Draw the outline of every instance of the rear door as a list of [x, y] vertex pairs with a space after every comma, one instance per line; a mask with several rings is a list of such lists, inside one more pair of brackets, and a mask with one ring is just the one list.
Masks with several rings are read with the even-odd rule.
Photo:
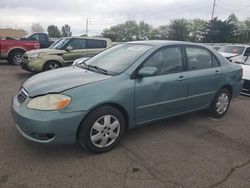
[[136, 123], [138, 124], [154, 120], [159, 119], [176, 114], [184, 112], [186, 110], [187, 90], [187, 72], [184, 71], [182, 49], [180, 46], [174, 46], [170, 47], [166, 47], [159, 50], [150, 56], [144, 63], [142, 67], [154, 67], [158, 69], [156, 75], [148, 77], [138, 78], [135, 79], [135, 101]]
[[210, 105], [215, 95], [219, 88], [221, 79], [221, 68], [217, 59], [210, 51], [205, 48], [197, 46], [185, 46], [186, 54], [188, 65], [188, 95], [187, 110], [193, 110], [206, 107]]

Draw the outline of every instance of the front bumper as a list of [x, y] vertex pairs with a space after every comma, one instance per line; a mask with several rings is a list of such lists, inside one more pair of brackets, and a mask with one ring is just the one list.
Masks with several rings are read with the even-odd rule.
[[243, 82], [241, 93], [241, 94], [245, 95], [250, 96], [250, 80], [244, 80], [243, 78], [242, 82]]
[[87, 111], [77, 112], [72, 112], [50, 111], [45, 111], [31, 110], [26, 107], [27, 101], [22, 104], [19, 103], [16, 96], [13, 99], [12, 104], [11, 111], [18, 130], [25, 138], [34, 142], [45, 144], [71, 144], [75, 143], [77, 131], [80, 124], [83, 119], [87, 113]]
[[32, 60], [30, 59], [26, 56], [25, 57], [24, 55], [23, 60], [20, 64], [21, 68], [24, 70], [32, 72], [41, 72], [43, 69], [43, 67], [45, 63], [42, 59], [43, 58], [40, 58]]

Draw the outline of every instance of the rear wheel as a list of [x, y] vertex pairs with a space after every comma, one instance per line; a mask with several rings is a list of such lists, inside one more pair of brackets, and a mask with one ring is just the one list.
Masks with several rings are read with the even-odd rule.
[[228, 89], [224, 88], [222, 88], [217, 94], [209, 110], [211, 116], [215, 118], [220, 118], [224, 116], [228, 109], [230, 105], [231, 95]]
[[46, 71], [56, 69], [61, 67], [61, 64], [59, 62], [55, 61], [50, 61], [46, 63], [43, 70]]
[[23, 60], [23, 56], [24, 52], [20, 51], [13, 51], [12, 53], [11, 51], [8, 57], [8, 62], [15, 65], [20, 65], [20, 64]]
[[91, 112], [86, 118], [81, 125], [78, 134], [78, 141], [82, 147], [93, 153], [103, 153], [109, 151], [115, 147], [120, 141], [125, 131], [125, 120], [122, 113], [117, 109], [111, 106], [105, 106], [98, 108]]

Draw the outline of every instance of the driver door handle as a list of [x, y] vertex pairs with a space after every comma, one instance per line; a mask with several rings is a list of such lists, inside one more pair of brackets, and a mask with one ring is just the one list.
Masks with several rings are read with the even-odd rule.
[[185, 77], [185, 76], [181, 75], [181, 77], [180, 75], [178, 79], [176, 80], [181, 81], [188, 79]]

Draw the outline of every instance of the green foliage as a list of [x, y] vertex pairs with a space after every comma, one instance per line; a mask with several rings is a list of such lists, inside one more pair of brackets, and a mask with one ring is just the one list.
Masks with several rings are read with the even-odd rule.
[[49, 37], [53, 37], [57, 38], [61, 37], [61, 34], [57, 26], [53, 25], [49, 25], [47, 29], [47, 30]]
[[133, 21], [126, 21], [125, 23], [116, 25], [108, 29], [104, 29], [103, 33], [101, 34], [103, 38], [104, 37], [109, 38], [113, 41], [123, 41], [142, 40], [146, 40], [150, 38], [150, 34], [153, 28], [153, 27], [143, 21], [142, 21], [137, 24], [137, 22], [132, 20]]
[[67, 24], [63, 26], [61, 30], [61, 33], [62, 37], [68, 37], [72, 36], [72, 34], [70, 26]]
[[135, 21], [128, 21], [124, 23], [116, 25], [104, 30], [101, 36], [109, 38], [113, 41], [122, 42], [136, 40], [145, 40], [149, 39], [164, 40], [172, 40], [189, 41], [196, 42], [233, 43], [246, 43], [250, 42], [250, 18], [249, 18], [242, 22], [239, 21], [237, 17], [232, 13], [225, 21], [221, 20], [217, 18], [207, 21], [200, 19], [191, 19], [193, 20], [179, 19], [171, 20], [168, 25], [162, 25], [156, 28], [154, 28], [150, 25], [142, 21], [138, 23]]
[[172, 40], [187, 41], [189, 40], [189, 35], [190, 31], [189, 28], [189, 24], [187, 20], [185, 19], [174, 19], [176, 20], [172, 20], [169, 25], [168, 38], [168, 39]]

